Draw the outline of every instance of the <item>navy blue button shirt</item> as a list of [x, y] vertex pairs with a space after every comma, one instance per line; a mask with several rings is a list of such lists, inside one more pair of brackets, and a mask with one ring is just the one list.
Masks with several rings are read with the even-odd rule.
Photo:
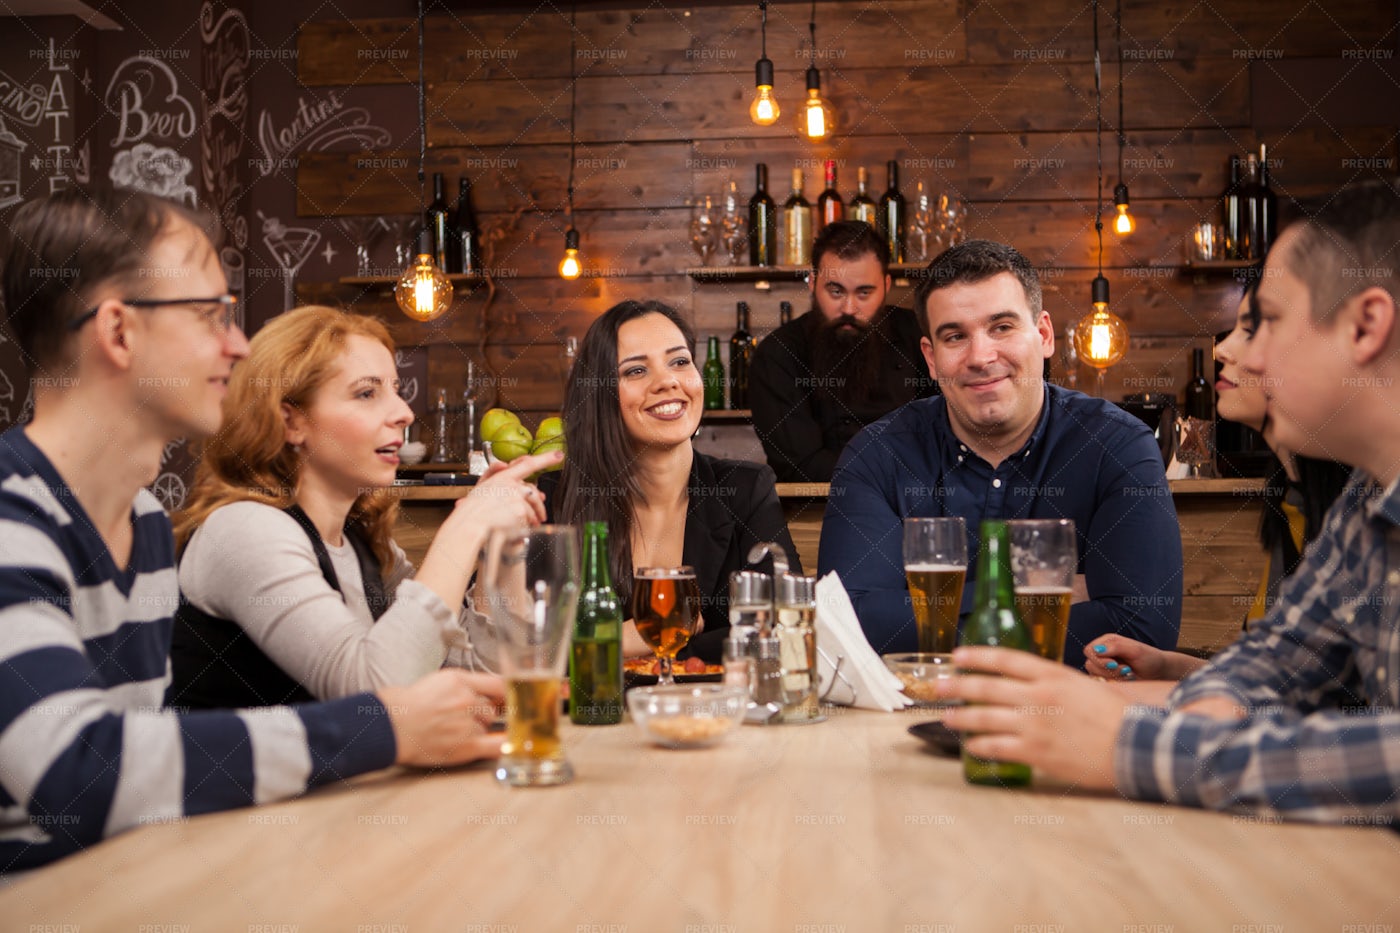
[[1065, 663], [1082, 668], [1084, 646], [1105, 633], [1118, 633], [1164, 649], [1174, 649], [1181, 623], [1182, 553], [1180, 531], [1157, 443], [1144, 423], [1111, 403], [1048, 384], [1040, 418], [1026, 445], [995, 468], [960, 442], [952, 430], [943, 396], [911, 402], [858, 434], [843, 452], [832, 482], [820, 539], [819, 574], [837, 571], [851, 598], [866, 635], [877, 654], [917, 650], [917, 636], [902, 561], [902, 520], [906, 517], [962, 516], [968, 527], [969, 572], [961, 604], [964, 616], [972, 607], [979, 525], [983, 519], [1068, 518], [1075, 521], [1080, 573], [1085, 575], [1090, 600], [1073, 605], [1065, 650]]

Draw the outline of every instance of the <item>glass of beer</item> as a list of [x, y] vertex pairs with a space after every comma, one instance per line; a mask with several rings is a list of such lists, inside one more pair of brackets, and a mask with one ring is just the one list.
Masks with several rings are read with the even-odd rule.
[[1048, 659], [1062, 662], [1070, 612], [1072, 588], [1077, 569], [1077, 548], [1074, 522], [1068, 519], [1014, 520], [1008, 522], [1010, 534], [1015, 606], [1023, 622], [1031, 632], [1040, 654]]
[[957, 631], [967, 567], [967, 539], [965, 522], [962, 517], [912, 518], [903, 520], [903, 561], [915, 619], [919, 652], [950, 654], [957, 645]]
[[659, 661], [658, 686], [675, 684], [672, 667], [677, 654], [685, 647], [702, 622], [700, 593], [694, 569], [688, 565], [672, 568], [637, 568], [633, 576], [632, 616], [640, 635], [653, 649]]
[[497, 656], [507, 690], [507, 731], [495, 777], [502, 783], [517, 786], [564, 784], [573, 779], [573, 771], [562, 750], [559, 734], [563, 681], [579, 592], [579, 550], [577, 530], [573, 526], [545, 525], [532, 528], [499, 528], [492, 532], [487, 544], [482, 583], [497, 635]]

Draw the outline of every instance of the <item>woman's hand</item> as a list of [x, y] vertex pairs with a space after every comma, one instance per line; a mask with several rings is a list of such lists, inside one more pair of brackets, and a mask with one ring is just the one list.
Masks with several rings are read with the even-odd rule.
[[1178, 680], [1205, 663], [1188, 655], [1165, 651], [1135, 640], [1110, 633], [1099, 638], [1084, 648], [1087, 673], [1112, 679], [1135, 680]]
[[460, 606], [484, 543], [492, 529], [539, 525], [546, 517], [543, 493], [525, 478], [562, 461], [563, 453], [555, 451], [545, 454], [523, 456], [507, 464], [493, 464], [469, 494], [458, 500], [432, 541], [415, 578], [438, 594], [449, 607]]
[[648, 656], [654, 653], [654, 649], [640, 636], [633, 619], [628, 619], [624, 624], [622, 632], [622, 653], [624, 658], [628, 658]]

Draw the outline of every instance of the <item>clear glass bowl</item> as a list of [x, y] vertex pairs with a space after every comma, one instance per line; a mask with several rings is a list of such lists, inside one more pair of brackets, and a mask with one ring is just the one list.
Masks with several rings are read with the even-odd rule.
[[887, 668], [898, 677], [902, 685], [902, 692], [921, 707], [942, 707], [950, 704], [941, 698], [937, 694], [935, 685], [940, 680], [958, 676], [951, 654], [925, 653], [912, 653], [890, 654], [881, 656]]
[[749, 699], [746, 688], [711, 684], [635, 688], [627, 693], [628, 708], [633, 720], [650, 741], [668, 748], [700, 748], [717, 744], [741, 725]]

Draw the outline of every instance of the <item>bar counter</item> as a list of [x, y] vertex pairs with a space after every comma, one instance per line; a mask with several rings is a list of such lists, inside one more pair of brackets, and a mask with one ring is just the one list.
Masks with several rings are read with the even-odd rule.
[[[1208, 654], [1233, 641], [1252, 602], [1266, 560], [1258, 536], [1264, 484], [1263, 479], [1187, 479], [1169, 481], [1182, 535], [1184, 562], [1183, 612], [1179, 647]], [[447, 505], [471, 491], [469, 486], [407, 486], [394, 488], [404, 504], [395, 537], [416, 563], [421, 557], [446, 514]], [[820, 533], [829, 485], [820, 483], [778, 483], [777, 487], [795, 544], [806, 571], [815, 573]]]
[[929, 715], [831, 709], [826, 724], [742, 728], [716, 749], [680, 752], [646, 746], [634, 726], [564, 728], [565, 745], [579, 777], [566, 787], [515, 790], [498, 787], [487, 764], [443, 773], [391, 771], [286, 803], [143, 827], [23, 879], [0, 894], [0, 913], [9, 928], [105, 930], [595, 931], [900, 931], [1163, 930], [1196, 931], [1386, 929], [1367, 925], [1400, 917], [1393, 881], [1400, 872], [1400, 841], [1376, 827], [1321, 827], [1137, 803], [1054, 788], [1009, 791], [966, 786], [958, 760], [934, 756], [904, 730]]

